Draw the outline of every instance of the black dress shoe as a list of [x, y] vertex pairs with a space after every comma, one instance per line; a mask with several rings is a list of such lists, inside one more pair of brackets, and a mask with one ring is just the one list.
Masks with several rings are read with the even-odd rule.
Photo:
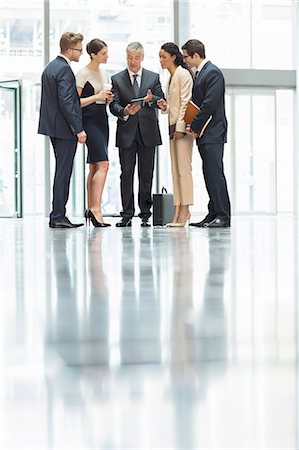
[[149, 218], [142, 218], [141, 227], [149, 227], [151, 226], [149, 222]]
[[230, 227], [230, 220], [226, 219], [216, 218], [210, 222], [205, 224], [204, 227], [207, 228], [217, 228], [226, 227]]
[[195, 223], [190, 223], [190, 226], [201, 227], [205, 227], [206, 224], [210, 223], [213, 219], [210, 217], [206, 216], [202, 221]]
[[83, 223], [75, 224], [71, 223], [69, 219], [66, 217], [62, 217], [62, 218], [55, 220], [50, 220], [49, 225], [49, 227], [54, 228], [76, 228], [80, 227], [84, 225]]
[[116, 227], [130, 227], [132, 226], [132, 222], [130, 218], [125, 218], [124, 216], [120, 222], [116, 223]]

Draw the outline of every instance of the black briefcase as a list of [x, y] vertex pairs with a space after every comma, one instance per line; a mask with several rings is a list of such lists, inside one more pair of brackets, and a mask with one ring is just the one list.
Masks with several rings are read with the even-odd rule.
[[160, 194], [153, 194], [153, 226], [162, 226], [172, 222], [174, 211], [173, 194], [167, 193], [166, 187], [163, 187]]

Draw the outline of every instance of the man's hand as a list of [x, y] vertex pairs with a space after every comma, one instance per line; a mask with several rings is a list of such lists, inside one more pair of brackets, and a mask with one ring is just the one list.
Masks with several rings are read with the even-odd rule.
[[87, 136], [84, 130], [78, 133], [77, 134], [77, 138], [79, 143], [84, 144], [86, 142]]
[[143, 101], [149, 103], [153, 102], [153, 95], [150, 89], [148, 89], [146, 97], [144, 97]]
[[140, 105], [132, 104], [128, 104], [124, 109], [124, 115], [135, 115], [141, 108], [141, 106]]
[[194, 132], [190, 127], [190, 125], [187, 125], [186, 130], [185, 129], [186, 134], [194, 138], [197, 138], [198, 137], [198, 133]]

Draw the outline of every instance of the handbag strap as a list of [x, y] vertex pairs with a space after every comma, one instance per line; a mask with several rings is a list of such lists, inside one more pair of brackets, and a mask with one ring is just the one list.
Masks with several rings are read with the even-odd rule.
[[167, 194], [167, 189], [163, 186], [161, 190], [162, 194], [165, 193]]

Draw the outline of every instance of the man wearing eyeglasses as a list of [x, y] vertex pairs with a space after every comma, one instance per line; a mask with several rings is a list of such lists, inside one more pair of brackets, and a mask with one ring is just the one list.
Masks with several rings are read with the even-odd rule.
[[52, 210], [50, 214], [49, 226], [52, 228], [75, 228], [83, 225], [83, 223], [77, 224], [72, 223], [66, 216], [66, 205], [69, 195], [69, 188], [73, 165], [73, 161], [78, 143], [84, 143], [86, 140], [86, 135], [82, 125], [82, 115], [80, 103], [76, 87], [75, 76], [69, 64], [73, 61], [78, 62], [82, 53], [82, 45], [83, 37], [81, 33], [66, 32], [61, 36], [60, 43], [61, 53], [52, 61], [47, 65], [42, 74], [41, 87], [41, 100], [38, 133], [49, 136], [53, 147], [56, 161], [53, 188]]
[[213, 228], [230, 227], [230, 221], [231, 211], [228, 190], [223, 168], [223, 160], [224, 144], [227, 138], [227, 121], [225, 113], [225, 83], [223, 75], [219, 68], [206, 58], [204, 44], [198, 40], [192, 38], [182, 46], [183, 56], [186, 63], [192, 68], [196, 69], [192, 94], [192, 100], [200, 109], [188, 128], [186, 128], [186, 133], [196, 138], [196, 141], [203, 164], [203, 173], [207, 191], [209, 196], [208, 213], [204, 219], [197, 223], [191, 223], [192, 226]]

